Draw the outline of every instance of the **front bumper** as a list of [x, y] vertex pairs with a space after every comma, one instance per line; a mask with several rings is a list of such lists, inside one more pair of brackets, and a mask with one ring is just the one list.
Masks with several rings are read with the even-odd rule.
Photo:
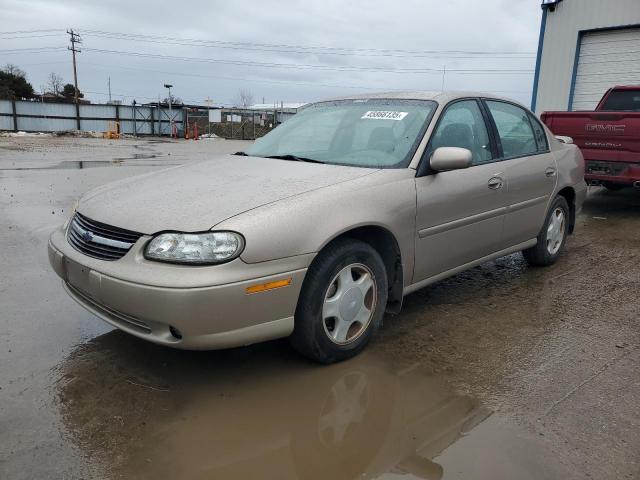
[[[122, 259], [111, 262], [89, 258], [68, 245], [63, 228], [52, 233], [49, 243], [49, 259], [53, 268], [62, 279], [65, 288], [71, 297], [88, 310], [112, 325], [135, 336], [160, 344], [185, 349], [214, 349], [234, 347], [288, 336], [293, 330], [295, 309], [300, 291], [310, 258], [285, 259], [260, 265], [247, 264], [238, 259], [223, 265], [203, 267], [180, 266], [147, 261], [142, 254], [142, 248], [149, 238], [141, 238]], [[289, 286], [247, 295], [246, 287], [289, 278], [291, 282]]]

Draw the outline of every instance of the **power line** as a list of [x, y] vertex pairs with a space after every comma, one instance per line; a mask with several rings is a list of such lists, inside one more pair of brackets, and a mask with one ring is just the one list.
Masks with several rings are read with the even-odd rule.
[[37, 66], [47, 65], [60, 64], [65, 64], [68, 62], [66, 61], [49, 61], [45, 62], [25, 63], [20, 62], [20, 67]]
[[535, 55], [536, 52], [502, 51], [479, 51], [457, 50], [421, 50], [399, 49], [356, 48], [323, 46], [296, 45], [247, 42], [238, 42], [185, 38], [156, 35], [149, 35], [122, 33], [97, 30], [83, 30], [83, 34], [91, 34], [114, 35], [129, 38], [138, 38], [155, 39], [175, 41], [184, 41], [199, 42], [209, 44], [218, 44], [248, 46], [254, 46], [280, 48], [287, 48], [336, 51], [366, 52], [407, 53], [411, 54], [430, 53], [446, 53], [451, 54], [458, 53], [462, 53], [482, 55], [490, 54]]
[[[441, 74], [442, 69], [424, 68], [398, 68], [390, 69], [386, 67], [339, 66], [316, 64], [300, 64], [233, 60], [209, 58], [176, 56], [136, 52], [88, 48], [84, 47], [86, 51], [105, 54], [130, 56], [168, 60], [202, 63], [210, 63], [267, 68], [300, 69], [311, 69], [337, 71], [355, 71], [389, 73], [416, 73], [423, 74], [434, 73]], [[530, 74], [534, 71], [530, 69], [450, 69], [449, 72], [481, 74]]]
[[0, 36], [1, 41], [2, 40], [23, 39], [39, 38], [46, 37], [58, 37], [64, 34], [62, 33], [55, 33], [51, 34], [33, 35], [28, 35], [14, 36], [8, 37]]
[[19, 34], [34, 33], [53, 32], [55, 31], [60, 32], [64, 32], [64, 29], [60, 29], [58, 28], [56, 29], [42, 29], [28, 30], [10, 31], [0, 32], [0, 36], [7, 35]]
[[91, 30], [83, 30], [83, 35], [101, 38], [160, 44], [214, 48], [222, 48], [238, 50], [265, 51], [277, 53], [288, 53], [351, 56], [392, 57], [407, 58], [449, 58], [453, 57], [463, 59], [490, 56], [494, 58], [517, 59], [535, 58], [535, 52], [504, 52], [449, 50], [417, 50], [395, 49], [357, 49], [341, 47], [328, 47], [276, 44], [245, 42], [230, 42], [226, 41], [194, 39], [152, 35], [130, 34]]
[[206, 78], [247, 82], [258, 83], [282, 85], [289, 85], [308, 86], [334, 88], [362, 89], [373, 90], [380, 90], [380, 87], [367, 87], [351, 85], [324, 84], [313, 82], [296, 82], [294, 81], [261, 79], [231, 76], [198, 74], [194, 73], [181, 72], [147, 69], [136, 67], [106, 65], [84, 62], [83, 65], [89, 65], [101, 68], [110, 69], [133, 70], [170, 75], [201, 78]]
[[40, 53], [46, 51], [66, 50], [62, 45], [61, 47], [40, 47], [22, 48], [12, 49], [0, 50], [0, 54], [28, 53]]
[[[384, 90], [387, 91], [404, 91], [408, 88], [404, 88], [372, 87], [357, 85], [325, 84], [313, 82], [302, 82], [261, 79], [231, 76], [211, 75], [182, 72], [176, 72], [147, 69], [137, 67], [119, 66], [99, 64], [85, 62], [83, 64], [111, 70], [111, 69], [132, 70], [178, 76], [202, 78], [207, 78], [227, 80], [249, 82], [260, 84], [290, 85], [316, 87], [378, 91]], [[489, 93], [529, 94], [531, 91], [484, 90]], [[127, 95], [130, 97], [135, 97], [135, 95]]]

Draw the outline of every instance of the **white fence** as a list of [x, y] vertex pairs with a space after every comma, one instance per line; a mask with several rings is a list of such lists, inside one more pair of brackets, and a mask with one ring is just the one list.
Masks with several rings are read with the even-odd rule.
[[0, 100], [0, 130], [36, 132], [53, 132], [70, 130], [93, 131], [108, 131], [109, 122], [119, 122], [121, 133], [139, 135], [171, 135], [171, 116], [178, 130], [182, 131], [186, 112], [181, 108], [173, 108], [170, 115], [169, 109], [164, 107], [150, 106], [94, 104], [83, 105], [56, 103], [48, 103], [25, 101]]

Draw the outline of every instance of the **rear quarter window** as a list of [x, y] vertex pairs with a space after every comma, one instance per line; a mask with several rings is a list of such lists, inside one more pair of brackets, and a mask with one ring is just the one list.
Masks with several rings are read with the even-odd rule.
[[529, 119], [531, 123], [536, 141], [537, 145], [538, 152], [544, 152], [549, 149], [547, 137], [544, 129], [540, 123], [535, 116], [529, 114]]

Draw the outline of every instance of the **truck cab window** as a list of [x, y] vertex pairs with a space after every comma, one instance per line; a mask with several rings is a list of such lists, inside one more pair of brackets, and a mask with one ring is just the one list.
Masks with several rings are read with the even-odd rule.
[[602, 106], [599, 110], [608, 111], [619, 111], [640, 112], [640, 90], [614, 90], [609, 95]]

